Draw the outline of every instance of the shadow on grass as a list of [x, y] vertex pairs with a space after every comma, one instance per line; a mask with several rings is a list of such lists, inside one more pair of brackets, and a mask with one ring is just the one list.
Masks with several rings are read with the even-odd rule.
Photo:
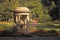
[[6, 31], [1, 33], [0, 32], [0, 37], [33, 37], [33, 35], [43, 37], [47, 37], [56, 36], [60, 36], [56, 30], [52, 30], [48, 31], [44, 30], [38, 30], [38, 31], [30, 33], [31, 34], [18, 33], [20, 34], [16, 33], [11, 33], [13, 32], [6, 33]]
[[43, 37], [47, 37], [56, 36], [60, 36], [56, 30], [52, 30], [48, 31], [44, 30], [41, 30], [34, 32], [31, 34]]
[[13, 32], [3, 31], [4, 32], [0, 32], [0, 37], [32, 37], [32, 35], [30, 34], [18, 33]]

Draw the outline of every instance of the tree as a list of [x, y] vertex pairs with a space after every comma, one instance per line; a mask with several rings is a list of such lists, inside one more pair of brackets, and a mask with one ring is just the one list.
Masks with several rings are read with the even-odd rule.
[[[31, 13], [33, 17], [31, 18], [35, 19], [39, 19], [39, 21], [46, 20], [44, 19], [49, 20], [50, 18], [51, 17], [47, 14], [44, 13], [48, 13], [48, 9], [42, 5], [41, 1], [43, 0], [3, 0], [0, 2], [2, 7], [1, 6], [0, 8], [2, 8], [1, 11], [2, 13], [3, 11], [3, 14], [7, 16], [5, 16], [6, 18], [4, 19], [9, 19], [7, 17], [9, 16], [10, 19], [13, 15], [11, 11], [8, 10], [12, 10], [17, 7], [20, 6], [28, 7], [31, 11], [33, 13]], [[2, 9], [3, 9], [4, 10], [2, 10]]]
[[[47, 7], [49, 12], [47, 13], [51, 16], [52, 20], [59, 20], [60, 18], [60, 12], [59, 14], [60, 10], [59, 12], [60, 6], [60, 0], [42, 0], [42, 4], [46, 7]], [[48, 6], [48, 4], [49, 4], [49, 5]]]
[[[27, 0], [29, 1], [25, 0], [20, 0], [20, 4], [21, 6], [25, 6], [29, 8], [30, 8], [30, 9], [32, 13], [33, 19], [39, 19], [39, 21], [45, 20], [43, 19], [49, 20], [50, 18], [48, 14], [43, 14], [48, 12], [48, 10], [44, 8], [45, 7], [41, 4], [41, 0]], [[44, 10], [45, 10], [45, 11], [44, 12]], [[45, 16], [46, 16], [46, 17], [45, 18]]]
[[8, 10], [13, 10], [15, 8], [19, 6], [19, 0], [3, 0], [1, 1], [0, 2], [0, 6], [1, 4], [0, 9], [0, 13], [2, 13], [4, 18], [6, 18], [3, 20], [7, 21], [13, 17], [13, 15], [11, 11]]

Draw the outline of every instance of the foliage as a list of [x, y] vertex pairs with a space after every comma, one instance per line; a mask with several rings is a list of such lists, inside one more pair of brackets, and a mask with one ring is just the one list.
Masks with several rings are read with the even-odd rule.
[[[55, 19], [56, 20], [60, 18], [60, 10], [59, 12], [60, 5], [59, 7], [60, 1], [58, 0], [0, 0], [0, 21], [9, 21], [10, 19], [10, 22], [12, 18], [13, 20], [13, 13], [10, 11], [8, 10], [12, 10], [15, 9], [15, 8], [20, 6], [20, 7], [24, 6], [22, 7], [28, 7], [31, 11], [32, 19], [38, 19], [38, 20], [40, 23], [45, 22], [51, 22], [51, 19]], [[7, 27], [5, 24], [2, 24], [2, 26], [5, 25]], [[48, 25], [48, 27], [52, 25], [50, 25], [46, 24]], [[54, 24], [55, 26], [57, 25], [55, 24]], [[44, 26], [41, 26], [41, 28], [42, 27]], [[41, 24], [43, 25], [45, 24]], [[38, 26], [40, 27], [40, 25]], [[10, 25], [10, 24], [9, 23], [9, 25]], [[46, 27], [46, 26], [45, 25], [45, 27]], [[53, 27], [54, 27], [54, 26], [53, 25]]]
[[0, 3], [1, 4], [0, 9], [0, 15], [3, 15], [1, 17], [4, 19], [0, 19], [2, 21], [8, 21], [12, 19], [13, 15], [14, 14], [10, 11], [8, 10], [12, 10], [19, 5], [18, 1], [16, 0], [2, 0]]
[[[49, 21], [47, 20], [51, 21], [51, 19], [55, 20], [60, 18], [60, 14], [59, 16], [60, 12], [59, 10], [60, 8], [60, 4], [59, 6], [60, 2], [59, 0], [0, 0], [0, 15], [3, 15], [0, 17], [0, 21], [9, 21], [12, 17], [13, 19], [13, 13], [10, 11], [8, 10], [12, 10], [17, 7], [22, 6], [30, 8], [32, 17], [32, 19], [39, 19], [37, 20], [42, 21], [42, 20], [45, 21], [43, 20]], [[8, 17], [9, 15], [9, 19]]]
[[24, 0], [20, 0], [20, 5], [23, 6], [30, 8], [30, 9], [32, 13], [31, 12], [32, 16], [32, 19], [39, 19], [37, 20], [41, 21], [44, 20], [42, 21], [46, 20], [46, 21], [51, 19], [49, 15], [47, 14], [48, 12], [47, 8], [46, 8], [42, 5], [41, 0], [28, 0], [30, 1]]
[[[1, 21], [5, 21], [3, 20], [7, 21], [10, 20], [13, 16], [12, 12], [8, 10], [13, 10], [15, 8], [19, 6], [22, 6], [30, 8], [30, 9], [32, 13], [31, 14], [33, 19], [34, 19], [38, 18], [40, 21], [44, 20], [45, 17], [47, 21], [48, 20], [50, 19], [50, 18], [48, 14], [44, 14], [48, 12], [49, 11], [45, 8], [44, 7], [41, 2], [41, 0], [2, 0], [0, 3], [1, 4], [0, 9], [0, 13], [3, 17], [3, 19], [0, 19]], [[9, 19], [8, 17], [9, 15]]]
[[42, 4], [46, 7], [47, 7], [47, 8], [49, 12], [47, 13], [51, 16], [52, 20], [59, 20], [60, 18], [60, 10], [59, 12], [60, 6], [60, 0], [42, 0]]

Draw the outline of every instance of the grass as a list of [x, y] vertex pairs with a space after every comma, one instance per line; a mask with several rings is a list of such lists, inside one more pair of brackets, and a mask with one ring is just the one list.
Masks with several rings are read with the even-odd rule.
[[38, 30], [53, 30], [60, 31], [60, 24], [50, 23], [52, 22], [47, 22], [45, 23], [40, 23], [37, 27]]
[[[37, 27], [34, 26], [30, 26], [30, 24], [28, 29], [31, 30], [36, 30], [34, 29], [42, 30], [40, 29], [45, 30], [55, 30], [60, 31], [60, 25], [59, 27], [60, 24], [50, 23], [52, 22], [48, 22], [44, 23], [39, 23]], [[11, 29], [13, 26], [13, 22], [0, 22], [0, 30], [11, 30]]]
[[13, 23], [11, 22], [0, 22], [0, 30], [9, 30], [13, 27]]
[[56, 28], [44, 28], [44, 30], [53, 30], [60, 31], [60, 29]]

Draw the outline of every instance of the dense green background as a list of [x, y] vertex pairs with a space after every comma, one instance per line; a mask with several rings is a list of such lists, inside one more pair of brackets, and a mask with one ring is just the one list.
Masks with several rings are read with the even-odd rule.
[[[15, 8], [19, 6], [22, 7], [22, 6], [27, 7], [31, 10], [32, 18], [32, 19], [36, 19], [36, 18], [41, 21], [47, 20], [51, 20], [50, 16], [48, 16], [50, 15], [46, 13], [48, 13], [48, 9], [44, 7], [42, 3], [41, 4], [41, 0], [0, 0], [0, 14], [1, 18], [0, 16], [0, 21], [7, 21], [11, 20], [12, 17], [13, 19], [13, 15], [11, 11], [8, 10], [13, 10]], [[8, 16], [9, 16], [9, 17], [8, 18]]]
[[[28, 7], [31, 10], [31, 15], [32, 15], [31, 19], [38, 19], [38, 21], [39, 23], [43, 23], [42, 25], [45, 25], [45, 24], [49, 26], [41, 26], [41, 24], [39, 24], [39, 27], [42, 27], [45, 28], [45, 27], [50, 27], [51, 26], [55, 27], [58, 26], [58, 29], [60, 27], [60, 23], [59, 23], [60, 22], [60, 1], [59, 0], [0, 0], [0, 21], [13, 21], [13, 12], [11, 12], [10, 10], [13, 10], [14, 8], [16, 8], [16, 7]], [[48, 22], [52, 22], [49, 24]], [[52, 23], [54, 23], [53, 25]], [[52, 24], [52, 25], [50, 25], [50, 24]], [[44, 24], [45, 23], [45, 24]], [[46, 23], [47, 23], [47, 24]]]

